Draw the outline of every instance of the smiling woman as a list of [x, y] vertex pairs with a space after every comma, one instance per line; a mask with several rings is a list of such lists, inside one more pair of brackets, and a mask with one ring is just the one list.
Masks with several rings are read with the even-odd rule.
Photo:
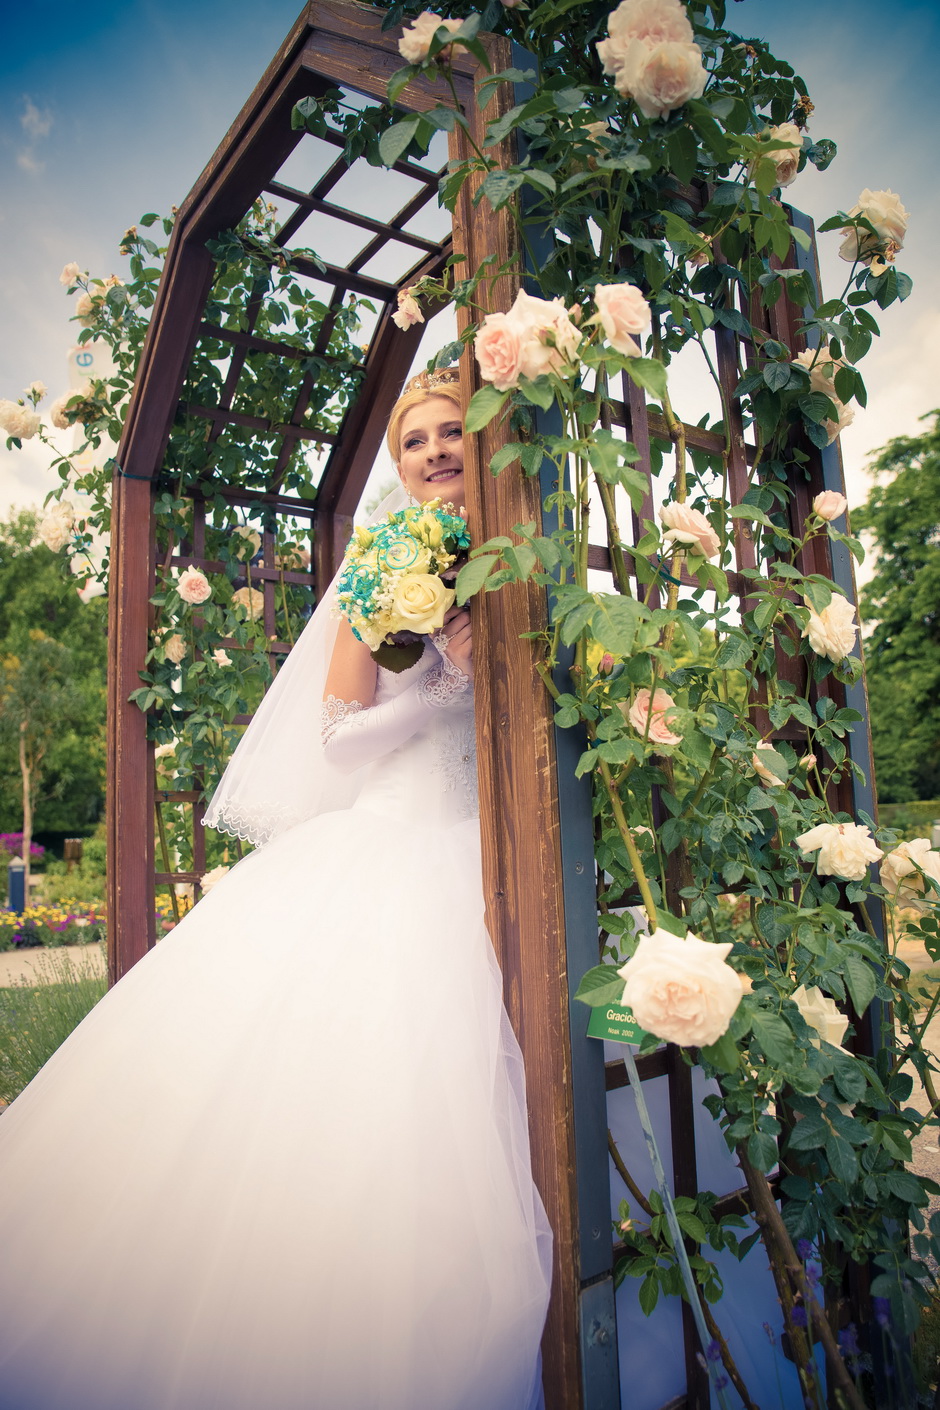
[[424, 385], [412, 385], [397, 404], [388, 428], [387, 443], [403, 485], [416, 501], [423, 502], [438, 496], [460, 508], [463, 503], [464, 488], [463, 469], [463, 432], [459, 409], [459, 387], [455, 380], [438, 380], [430, 387], [425, 376]]

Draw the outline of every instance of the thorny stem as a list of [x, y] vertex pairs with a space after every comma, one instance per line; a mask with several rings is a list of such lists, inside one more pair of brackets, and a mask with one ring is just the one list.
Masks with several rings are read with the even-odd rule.
[[649, 927], [651, 932], [658, 928], [657, 910], [639, 854], [624, 812], [620, 798], [608, 764], [602, 758], [599, 762], [599, 769], [609, 796], [614, 819], [625, 848], [639, 888], [647, 913]]
[[608, 1150], [617, 1172], [620, 1176], [634, 1200], [647, 1216], [652, 1219], [655, 1212], [633, 1179], [623, 1160], [611, 1131], [608, 1128]]

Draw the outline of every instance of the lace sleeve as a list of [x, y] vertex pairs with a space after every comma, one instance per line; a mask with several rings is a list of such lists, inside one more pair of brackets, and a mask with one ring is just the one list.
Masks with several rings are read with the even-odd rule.
[[447, 656], [442, 656], [441, 666], [427, 673], [420, 681], [417, 688], [419, 697], [426, 705], [436, 709], [446, 708], [457, 700], [466, 695], [471, 685], [471, 678], [458, 667]]
[[363, 711], [365, 707], [358, 701], [345, 701], [330, 693], [324, 699], [321, 706], [321, 739], [324, 746], [328, 743], [339, 727], [346, 719]]

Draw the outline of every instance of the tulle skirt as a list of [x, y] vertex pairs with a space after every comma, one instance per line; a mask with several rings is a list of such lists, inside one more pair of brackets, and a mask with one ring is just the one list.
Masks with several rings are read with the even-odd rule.
[[502, 1005], [500, 978], [483, 924], [476, 822], [424, 834], [396, 835], [388, 819], [360, 810], [314, 818], [245, 859], [99, 1004], [0, 1120], [0, 1402], [5, 1410], [534, 1410], [540, 1403], [538, 1349], [548, 1298], [551, 1235], [531, 1179], [521, 1058]]

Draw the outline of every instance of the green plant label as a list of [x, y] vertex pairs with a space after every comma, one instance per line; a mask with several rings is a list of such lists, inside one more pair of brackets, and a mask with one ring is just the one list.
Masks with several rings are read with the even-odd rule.
[[640, 1046], [647, 1033], [639, 1025], [629, 1007], [614, 1003], [591, 1008], [587, 1031], [589, 1037]]

